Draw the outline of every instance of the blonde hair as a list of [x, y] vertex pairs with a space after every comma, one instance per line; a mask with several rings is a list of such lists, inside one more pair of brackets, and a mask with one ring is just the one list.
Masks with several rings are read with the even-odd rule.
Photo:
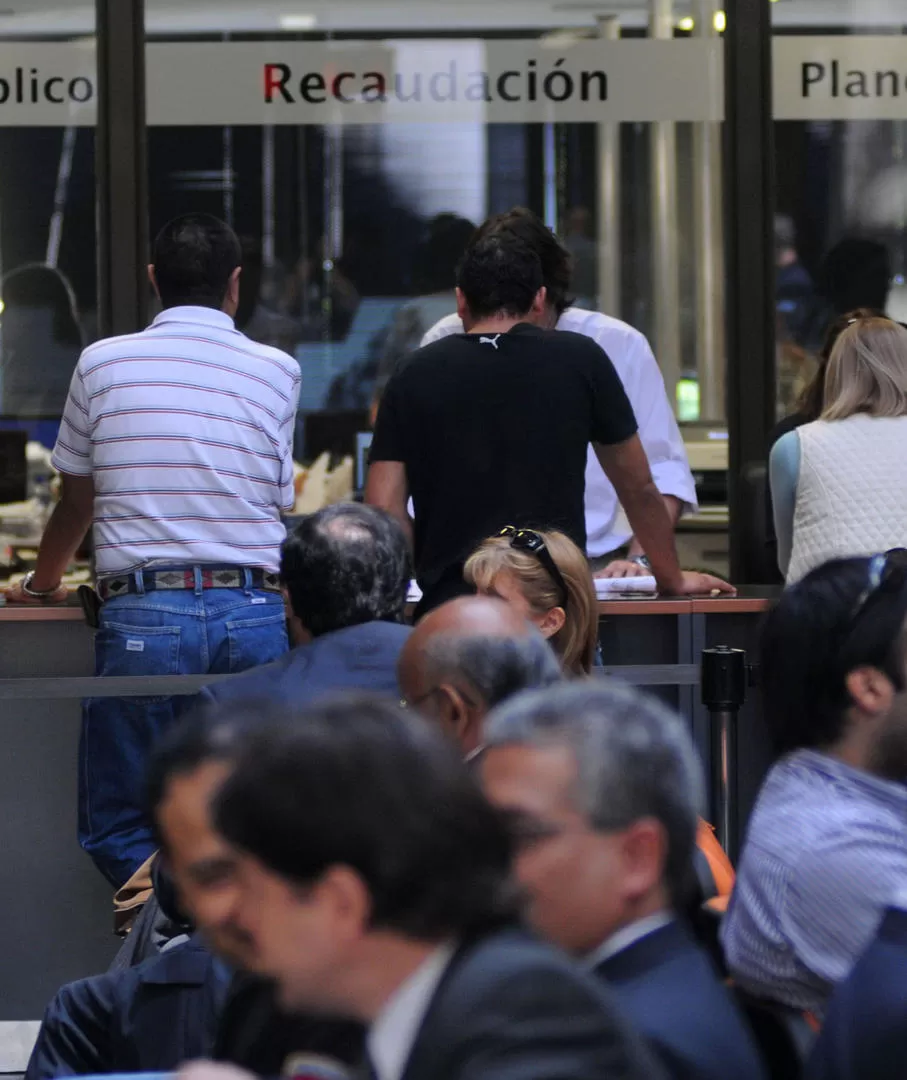
[[907, 330], [897, 323], [883, 316], [855, 317], [839, 337], [833, 348], [825, 377], [824, 407], [820, 418], [824, 420], [843, 420], [861, 412], [874, 417], [898, 417], [907, 415]]
[[[598, 613], [596, 593], [586, 556], [567, 536], [559, 532], [539, 532], [553, 561], [560, 571], [567, 589], [564, 626], [550, 639], [566, 672], [579, 676], [590, 674], [593, 668], [598, 637]], [[485, 540], [465, 564], [464, 575], [467, 581], [481, 591], [490, 591], [494, 578], [503, 571], [512, 573], [532, 611], [541, 616], [556, 607], [564, 607], [564, 598], [560, 586], [535, 554], [512, 547], [508, 537], [494, 537]]]

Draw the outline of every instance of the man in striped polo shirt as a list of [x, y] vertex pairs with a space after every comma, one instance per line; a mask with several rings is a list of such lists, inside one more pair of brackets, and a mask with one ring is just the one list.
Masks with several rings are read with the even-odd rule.
[[[292, 446], [301, 371], [293, 357], [249, 340], [233, 326], [239, 298], [241, 250], [237, 237], [224, 223], [206, 215], [186, 215], [166, 224], [155, 242], [150, 277], [164, 310], [142, 333], [102, 341], [85, 350], [74, 375], [53, 460], [62, 477], [62, 498], [45, 531], [35, 571], [7, 594], [11, 602], [47, 603], [65, 600], [61, 578], [89, 526], [93, 524], [99, 592], [103, 600], [96, 646], [96, 671], [101, 676], [233, 673], [277, 658], [287, 647], [284, 608], [277, 577], [280, 549], [286, 533], [280, 514], [294, 505]], [[183, 699], [104, 699], [85, 702], [80, 757], [79, 840], [114, 886], [123, 885], [153, 852], [154, 845], [142, 798], [146, 761], [153, 742], [170, 725]]]

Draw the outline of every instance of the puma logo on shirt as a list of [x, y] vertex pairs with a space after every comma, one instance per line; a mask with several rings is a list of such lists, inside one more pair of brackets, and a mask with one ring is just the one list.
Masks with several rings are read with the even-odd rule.
[[486, 336], [480, 337], [479, 342], [481, 344], [489, 344], [493, 346], [495, 350], [498, 350], [498, 342], [502, 334], [498, 334], [492, 337]]

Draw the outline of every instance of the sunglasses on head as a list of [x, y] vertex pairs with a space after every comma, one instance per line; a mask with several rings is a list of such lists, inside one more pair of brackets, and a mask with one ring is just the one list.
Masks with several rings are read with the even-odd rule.
[[564, 577], [550, 553], [543, 538], [538, 532], [528, 529], [519, 529], [513, 526], [506, 526], [499, 532], [498, 536], [509, 540], [511, 548], [529, 553], [536, 557], [548, 573], [562, 594], [562, 607], [566, 612], [569, 596], [569, 592]]

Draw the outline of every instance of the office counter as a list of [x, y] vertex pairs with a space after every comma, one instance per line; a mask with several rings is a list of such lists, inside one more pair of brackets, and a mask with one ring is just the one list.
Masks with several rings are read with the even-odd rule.
[[[63, 982], [105, 970], [120, 943], [112, 935], [112, 891], [77, 845], [77, 751], [80, 723], [80, 697], [102, 690], [93, 679], [92, 631], [85, 625], [80, 607], [0, 607], [0, 716], [3, 722], [4, 750], [0, 757], [0, 849], [3, 853], [4, 887], [0, 892], [0, 1022], [39, 1020], [49, 998]], [[708, 769], [710, 749], [709, 718], [699, 699], [698, 662], [703, 648], [722, 644], [746, 649], [754, 661], [758, 627], [772, 595], [767, 592], [749, 592], [731, 600], [626, 599], [600, 603], [602, 649], [607, 673], [645, 687], [679, 709], [686, 718]], [[772, 756], [761, 718], [758, 687], [754, 687], [739, 719], [738, 761], [741, 828]], [[157, 685], [140, 680], [116, 680], [118, 693], [174, 692], [173, 679]], [[190, 693], [205, 679], [176, 683]]]

